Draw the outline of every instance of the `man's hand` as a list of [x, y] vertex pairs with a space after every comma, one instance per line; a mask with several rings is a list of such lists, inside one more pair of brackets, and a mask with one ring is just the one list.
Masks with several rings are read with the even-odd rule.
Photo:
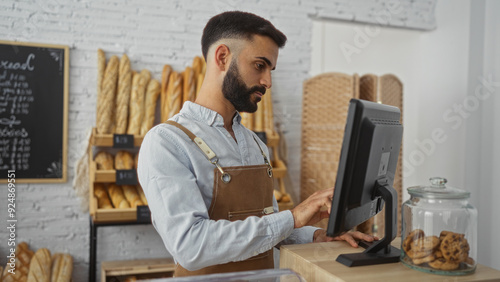
[[356, 240], [361, 240], [369, 242], [373, 242], [375, 240], [379, 240], [379, 238], [378, 237], [362, 233], [358, 231], [354, 231], [356, 232], [348, 232], [341, 235], [333, 238], [334, 241], [344, 241], [348, 242], [351, 246], [357, 248], [358, 246]]
[[[308, 225], [312, 225], [316, 223], [325, 218], [328, 218], [331, 208], [331, 203], [333, 195], [333, 188], [322, 190], [316, 192], [309, 197], [304, 201], [291, 210], [294, 220], [294, 228], [299, 228]], [[325, 210], [320, 210], [324, 207], [328, 208]]]
[[322, 229], [319, 229], [315, 231], [313, 237], [313, 241], [314, 243], [325, 242], [329, 242], [334, 240], [335, 239], [326, 235], [326, 230]]

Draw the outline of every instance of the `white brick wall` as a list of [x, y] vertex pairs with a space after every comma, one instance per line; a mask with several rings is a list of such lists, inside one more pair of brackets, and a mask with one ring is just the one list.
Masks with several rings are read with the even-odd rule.
[[[300, 124], [302, 81], [309, 77], [311, 25], [313, 19], [353, 20], [377, 24], [386, 23], [400, 27], [423, 29], [435, 29], [434, 8], [436, 0], [418, 1], [403, 0], [399, 1], [297, 0], [244, 1], [228, 0], [209, 1], [195, 0], [144, 1], [136, 0], [50, 0], [20, 1], [7, 0], [0, 3], [0, 39], [5, 40], [70, 45], [70, 78], [68, 164], [68, 182], [63, 184], [26, 184], [17, 186], [17, 211], [18, 218], [17, 241], [28, 241], [32, 249], [48, 248], [53, 252], [69, 252], [75, 259], [73, 281], [88, 281], [89, 226], [88, 213], [80, 211], [80, 201], [72, 188], [74, 164], [83, 151], [87, 132], [95, 123], [96, 79], [96, 50], [101, 47], [108, 56], [127, 53], [135, 70], [146, 68], [150, 70], [154, 78], [160, 79], [163, 64], [171, 64], [177, 71], [192, 63], [193, 56], [201, 54], [200, 45], [201, 32], [207, 20], [219, 12], [238, 9], [255, 13], [269, 19], [288, 36], [289, 41], [281, 52], [273, 83], [275, 118], [283, 127], [288, 145], [289, 159], [289, 168], [293, 186], [288, 188], [292, 194], [299, 195], [300, 155]], [[99, 228], [97, 250], [99, 271], [101, 261], [168, 256], [159, 237], [150, 224], [149, 225]], [[5, 266], [7, 252], [5, 223], [0, 223], [0, 265]], [[7, 192], [0, 192], [0, 221], [5, 222]], [[378, 18], [381, 13], [387, 17]]]

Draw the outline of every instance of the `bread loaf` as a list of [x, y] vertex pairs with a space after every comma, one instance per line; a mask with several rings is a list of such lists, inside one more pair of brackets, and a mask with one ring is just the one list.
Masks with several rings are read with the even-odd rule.
[[106, 60], [104, 51], [102, 49], [98, 49], [97, 52], [97, 99], [96, 116], [96, 120], [100, 120], [100, 118], [99, 114], [102, 114], [102, 110], [99, 108], [101, 107], [103, 102], [102, 89], [102, 83], [104, 76], [106, 65]]
[[201, 85], [205, 76], [204, 71], [205, 65], [204, 67], [205, 61], [202, 57], [198, 56], [195, 56], [193, 60], [193, 68], [194, 74], [195, 90], [194, 99], [196, 100], [197, 95], [198, 97], [198, 92], [200, 92]]
[[142, 202], [146, 205], [148, 205], [148, 202], [145, 195], [143, 190], [141, 186], [139, 185], [137, 185], [136, 188], [138, 193], [140, 197]]
[[131, 96], [129, 110], [129, 121], [127, 133], [129, 134], [138, 135], [140, 134], [141, 124], [143, 120], [144, 112], [144, 107], [145, 95], [146, 87], [149, 82], [151, 75], [148, 70], [144, 69], [139, 73], [137, 78], [133, 77]]
[[156, 80], [152, 79], [148, 84], [146, 93], [145, 108], [145, 113], [143, 121], [141, 127], [140, 136], [144, 136], [153, 126], [155, 118], [155, 111], [158, 98], [161, 90], [160, 87], [160, 83]]
[[134, 159], [133, 154], [127, 151], [123, 150], [118, 152], [117, 152], [115, 156], [115, 169], [118, 170], [129, 170], [134, 168]]
[[196, 92], [196, 88], [195, 75], [193, 69], [190, 67], [186, 67], [185, 71], [183, 73], [183, 102], [188, 101], [193, 101], [195, 100]]
[[101, 151], [97, 153], [94, 159], [94, 162], [95, 160], [97, 170], [113, 170], [114, 168], [114, 164], [113, 166], [114, 160], [113, 156], [109, 153], [105, 151]]
[[161, 88], [160, 106], [160, 110], [161, 122], [165, 122], [167, 120], [168, 112], [166, 109], [167, 97], [167, 89], [170, 75], [172, 71], [172, 67], [169, 65], [164, 65], [162, 73]]
[[204, 78], [204, 74], [199, 74], [197, 80], [196, 93], [196, 95], [197, 97], [199, 93], [202, 85], [203, 83]]
[[182, 75], [174, 71], [170, 74], [169, 83], [167, 91], [167, 106], [166, 106], [168, 113], [167, 119], [171, 117], [179, 112], [182, 105], [183, 94], [182, 93], [183, 90]]
[[125, 134], [127, 131], [128, 118], [129, 104], [131, 92], [132, 82], [132, 74], [129, 57], [125, 54], [121, 57], [119, 66], [118, 89], [116, 99], [115, 133], [120, 134]]
[[111, 200], [115, 208], [130, 208], [130, 206], [127, 200], [126, 199], [121, 186], [120, 186], [113, 183], [108, 186], [108, 192], [111, 198]]
[[196, 76], [197, 76], [202, 73], [203, 63], [203, 59], [201, 57], [197, 56], [196, 55], [193, 59], [192, 68]]
[[104, 184], [100, 183], [94, 183], [94, 194], [97, 199], [98, 208], [101, 209], [112, 209], [113, 207], [110, 199]]
[[71, 279], [73, 268], [73, 259], [71, 255], [63, 253], [57, 253], [53, 255], [52, 260], [51, 278], [50, 282], [67, 282], [71, 281]]
[[257, 132], [263, 132], [264, 130], [264, 107], [265, 107], [264, 103], [260, 102], [258, 105], [257, 111], [252, 114], [254, 117], [254, 119], [253, 130]]
[[245, 112], [241, 112], [240, 114], [242, 118], [241, 120], [241, 124], [248, 129], [253, 131], [254, 124], [253, 119], [253, 114], [252, 114]]
[[272, 99], [272, 92], [269, 88], [263, 98], [263, 102], [265, 102], [264, 112], [265, 120], [265, 125], [264, 127], [266, 132], [273, 132], [275, 131], [274, 124], [273, 112]]
[[97, 127], [97, 132], [103, 134], [107, 133], [111, 133], [111, 129], [113, 124], [114, 118], [115, 102], [116, 90], [118, 75], [118, 68], [119, 60], [117, 56], [112, 56], [109, 61], [105, 71], [104, 76], [102, 83], [102, 103], [98, 106], [99, 113], [97, 114], [98, 118], [96, 121]]
[[30, 282], [50, 282], [51, 270], [51, 262], [52, 264], [51, 254], [49, 250], [45, 248], [39, 248], [35, 253], [31, 261], [27, 281]]
[[136, 187], [133, 185], [124, 185], [122, 186], [124, 194], [127, 200], [132, 208], [136, 208], [139, 205], [144, 205], [144, 204], [140, 198], [140, 196], [137, 191]]
[[[15, 270], [12, 270], [8, 262], [3, 272], [2, 281], [7, 282], [22, 281], [26, 281], [28, 276], [29, 269], [30, 263], [34, 254], [33, 250], [30, 250], [26, 242], [20, 242], [16, 247], [15, 253], [16, 257], [15, 262]], [[12, 272], [9, 272], [10, 269]]]
[[138, 167], [138, 159], [139, 153], [137, 153], [136, 155], [135, 153], [134, 162], [134, 168], [137, 169]]

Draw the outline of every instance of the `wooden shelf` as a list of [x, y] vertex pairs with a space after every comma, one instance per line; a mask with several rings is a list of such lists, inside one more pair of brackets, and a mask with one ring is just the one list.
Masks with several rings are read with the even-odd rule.
[[[92, 131], [91, 140], [90, 138], [91, 145], [96, 146], [109, 147], [113, 147], [113, 138], [114, 134], [98, 134], [96, 128], [94, 127]], [[144, 136], [134, 135], [134, 146], [139, 147], [142, 143]]]
[[273, 177], [276, 178], [281, 178], [285, 177], [287, 172], [287, 168], [284, 162], [280, 160], [276, 160], [278, 161], [272, 161], [271, 164], [273, 168]]
[[101, 263], [101, 281], [104, 282], [108, 280], [106, 279], [112, 277], [129, 276], [140, 276], [149, 275], [149, 276], [161, 274], [162, 277], [172, 277], [175, 267], [175, 263], [173, 259], [167, 258], [158, 258], [156, 259], [148, 259], [116, 261], [105, 261]]

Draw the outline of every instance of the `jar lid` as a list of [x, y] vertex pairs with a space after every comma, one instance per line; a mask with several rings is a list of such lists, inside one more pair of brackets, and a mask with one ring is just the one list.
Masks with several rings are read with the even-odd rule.
[[461, 199], [470, 197], [470, 192], [465, 191], [457, 188], [450, 187], [445, 185], [447, 183], [447, 179], [440, 177], [433, 177], [429, 179], [431, 184], [430, 186], [418, 186], [410, 187], [406, 190], [413, 196], [421, 197], [426, 198], [451, 199]]

